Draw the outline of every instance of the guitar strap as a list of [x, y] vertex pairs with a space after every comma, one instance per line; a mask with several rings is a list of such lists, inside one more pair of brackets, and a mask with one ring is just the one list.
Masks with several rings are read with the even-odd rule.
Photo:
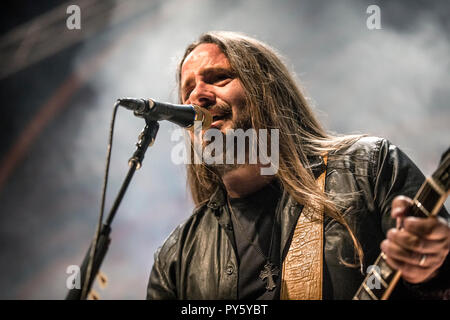
[[[324, 211], [323, 206], [314, 202], [305, 205], [299, 218], [296, 225], [290, 246], [282, 267], [281, 289], [280, 298], [283, 300], [322, 300], [323, 264], [323, 223]], [[326, 170], [315, 180], [323, 193], [325, 185]], [[326, 154], [323, 158], [325, 168], [327, 164], [327, 157]]]

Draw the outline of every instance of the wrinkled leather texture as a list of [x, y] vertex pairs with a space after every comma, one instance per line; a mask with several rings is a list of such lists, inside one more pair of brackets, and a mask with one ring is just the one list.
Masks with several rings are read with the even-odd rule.
[[[386, 140], [374, 137], [363, 137], [351, 146], [329, 154], [328, 159], [325, 189], [337, 204], [345, 208], [344, 216], [360, 242], [364, 252], [364, 273], [380, 254], [380, 244], [389, 229], [395, 226], [395, 221], [390, 218], [390, 209], [393, 198], [400, 194], [413, 198], [424, 180], [424, 176], [404, 153]], [[176, 228], [155, 254], [154, 265], [151, 272], [147, 293], [147, 299], [237, 299], [238, 277], [237, 254], [230, 217], [225, 205], [225, 195], [223, 189], [219, 188], [210, 199], [196, 208], [188, 220]], [[357, 262], [351, 239], [345, 227], [328, 217], [324, 219], [324, 279], [328, 294], [325, 298], [340, 299], [351, 299], [364, 279], [360, 269], [345, 266], [343, 262], [352, 263]], [[435, 278], [424, 284], [411, 285], [401, 280], [390, 297], [393, 299], [420, 298], [450, 298], [449, 279], [450, 269], [449, 256]], [[281, 233], [280, 249], [282, 260], [286, 255], [296, 223], [303, 206], [295, 202], [285, 191], [280, 201], [281, 219], [280, 223]], [[320, 174], [324, 167], [320, 160], [310, 165], [316, 175]], [[447, 212], [443, 208], [439, 214], [449, 221]]]

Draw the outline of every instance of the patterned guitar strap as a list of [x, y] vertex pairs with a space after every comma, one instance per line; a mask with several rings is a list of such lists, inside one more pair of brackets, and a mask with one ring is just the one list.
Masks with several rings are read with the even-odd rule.
[[[290, 246], [282, 267], [281, 292], [279, 297], [283, 300], [322, 300], [323, 262], [323, 221], [324, 213], [323, 206], [316, 203], [310, 203], [305, 205], [299, 218], [296, 225]], [[315, 180], [323, 193], [325, 185], [326, 170]], [[325, 168], [327, 164], [327, 157], [326, 154], [323, 158]]]

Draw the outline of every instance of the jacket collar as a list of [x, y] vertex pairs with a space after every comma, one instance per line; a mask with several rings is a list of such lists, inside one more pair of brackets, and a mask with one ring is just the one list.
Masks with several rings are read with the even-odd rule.
[[[298, 203], [288, 194], [286, 190], [283, 190], [281, 198], [277, 208], [277, 212], [279, 219], [281, 235], [280, 236], [280, 245], [281, 259], [283, 260], [286, 252], [285, 251], [289, 242], [298, 219], [304, 206]], [[226, 204], [226, 192], [223, 186], [219, 184], [207, 203], [207, 207], [211, 209], [218, 221], [229, 237], [235, 247], [234, 237], [231, 220]], [[322, 157], [308, 157], [309, 167], [312, 171], [316, 179], [326, 168]]]
[[207, 206], [213, 213], [222, 229], [224, 230], [232, 244], [232, 245], [237, 253], [237, 246], [236, 246], [230, 214], [226, 204], [226, 193], [225, 188], [220, 184], [213, 193], [208, 202]]
[[[284, 250], [290, 238], [292, 232], [301, 213], [302, 206], [294, 201], [292, 197], [284, 190], [283, 190], [281, 198], [277, 207], [277, 215], [279, 218], [278, 222], [280, 225], [280, 252], [283, 258], [284, 256]], [[222, 186], [218, 186], [208, 201], [207, 206], [217, 219], [219, 224], [228, 236], [234, 248], [236, 248], [231, 219], [226, 202], [226, 192]]]
[[225, 196], [225, 191], [224, 189], [220, 184], [213, 193], [210, 198], [206, 206], [213, 210], [215, 210], [225, 205], [225, 201], [226, 197]]

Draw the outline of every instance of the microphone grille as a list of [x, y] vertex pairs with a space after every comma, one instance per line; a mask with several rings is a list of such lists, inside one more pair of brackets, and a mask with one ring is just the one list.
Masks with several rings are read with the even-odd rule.
[[202, 121], [202, 128], [204, 129], [208, 129], [210, 126], [212, 122], [212, 116], [210, 112], [205, 108], [195, 105], [193, 105], [193, 107], [196, 113], [195, 120], [196, 121]]

